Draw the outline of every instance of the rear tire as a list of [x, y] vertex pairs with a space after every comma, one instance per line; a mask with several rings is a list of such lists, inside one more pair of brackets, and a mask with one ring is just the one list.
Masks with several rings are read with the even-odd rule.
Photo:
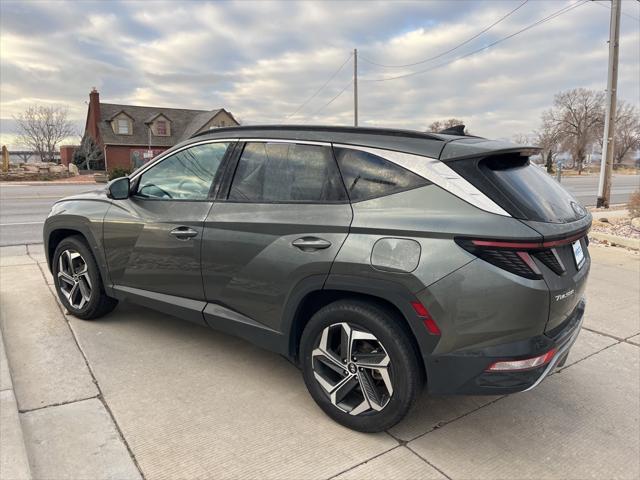
[[98, 267], [93, 254], [83, 238], [79, 236], [70, 236], [62, 240], [55, 250], [52, 261], [52, 272], [56, 291], [60, 300], [69, 313], [80, 319], [89, 320], [96, 319], [112, 311], [117, 305], [118, 301], [106, 295]]
[[416, 353], [406, 329], [400, 324], [403, 320], [384, 308], [374, 304], [358, 300], [340, 300], [324, 307], [311, 318], [302, 335], [300, 349], [301, 364], [306, 385], [311, 395], [323, 411], [338, 423], [360, 432], [379, 432], [392, 427], [407, 414], [422, 389], [423, 377]]

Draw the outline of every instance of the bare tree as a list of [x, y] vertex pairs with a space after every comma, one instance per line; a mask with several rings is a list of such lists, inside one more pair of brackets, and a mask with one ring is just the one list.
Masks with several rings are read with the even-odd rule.
[[618, 168], [626, 156], [636, 150], [640, 149], [640, 116], [637, 108], [633, 105], [624, 101], [620, 101], [617, 106], [616, 117], [614, 147], [614, 168]]
[[530, 135], [522, 133], [517, 133], [513, 135], [513, 142], [520, 145], [531, 145], [532, 143], [531, 138], [530, 140]]
[[[438, 132], [443, 130], [449, 128], [459, 125], [463, 125], [465, 121], [458, 119], [454, 118], [450, 118], [445, 120], [437, 120], [431, 123], [428, 129], [429, 132]], [[467, 136], [469, 133], [468, 129], [465, 128], [464, 132]]]
[[104, 170], [104, 158], [103, 151], [89, 135], [86, 135], [81, 141], [80, 148], [75, 151], [72, 159], [73, 163], [81, 169], [92, 170]]
[[582, 172], [586, 155], [589, 149], [602, 133], [604, 114], [603, 108], [604, 102], [604, 93], [582, 88], [578, 88], [559, 93], [555, 95], [553, 107], [548, 111], [546, 120], [557, 130], [563, 147], [570, 152], [578, 169], [578, 173]]
[[556, 155], [559, 153], [561, 141], [561, 135], [555, 123], [551, 117], [551, 113], [548, 111], [543, 113], [541, 126], [538, 130], [534, 131], [534, 143], [541, 148], [541, 152], [547, 173], [554, 173], [553, 166]]
[[17, 123], [18, 133], [20, 142], [37, 153], [40, 157], [42, 161], [54, 161], [54, 155], [57, 148], [61, 141], [73, 135], [74, 131], [73, 123], [68, 120], [67, 110], [62, 108], [36, 105], [30, 107], [24, 112], [14, 117]]

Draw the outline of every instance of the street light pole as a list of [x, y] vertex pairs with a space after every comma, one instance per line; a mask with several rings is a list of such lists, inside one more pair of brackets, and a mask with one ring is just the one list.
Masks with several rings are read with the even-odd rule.
[[600, 174], [598, 188], [597, 207], [609, 208], [614, 147], [616, 105], [617, 97], [617, 87], [619, 43], [621, 4], [621, 0], [612, 0], [610, 23], [609, 56], [607, 88], [607, 101], [603, 139], [603, 145]]
[[353, 75], [354, 91], [354, 126], [358, 126], [358, 91], [357, 56], [357, 49], [355, 49], [353, 54], [354, 58], [354, 71]]

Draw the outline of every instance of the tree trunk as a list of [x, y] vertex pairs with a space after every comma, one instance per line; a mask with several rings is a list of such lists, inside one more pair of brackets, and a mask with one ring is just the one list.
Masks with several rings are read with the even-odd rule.
[[578, 170], [578, 175], [581, 175], [584, 165], [585, 153], [583, 148], [579, 148], [576, 153], [576, 166]]
[[545, 163], [546, 169], [549, 174], [553, 174], [554, 173], [553, 166], [553, 156], [551, 150], [549, 150], [546, 155], [546, 159]]

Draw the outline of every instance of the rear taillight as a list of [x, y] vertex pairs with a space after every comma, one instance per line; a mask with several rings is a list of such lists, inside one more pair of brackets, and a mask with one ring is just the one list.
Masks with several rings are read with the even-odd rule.
[[480, 258], [500, 268], [520, 276], [530, 279], [542, 279], [542, 274], [532, 258], [528, 248], [529, 244], [513, 242], [498, 242], [483, 240], [461, 239], [456, 239], [456, 241], [461, 247]]
[[567, 270], [557, 252], [556, 248], [581, 238], [583, 234], [563, 239], [544, 242], [529, 242], [460, 238], [455, 239], [456, 243], [466, 250], [480, 258], [498, 267], [520, 276], [531, 279], [542, 279], [542, 274], [535, 262], [534, 257], [539, 260], [555, 273], [562, 276]]
[[556, 353], [555, 348], [543, 354], [538, 356], [520, 360], [510, 360], [494, 362], [485, 371], [492, 372], [519, 371], [533, 369], [548, 364], [553, 358]]

